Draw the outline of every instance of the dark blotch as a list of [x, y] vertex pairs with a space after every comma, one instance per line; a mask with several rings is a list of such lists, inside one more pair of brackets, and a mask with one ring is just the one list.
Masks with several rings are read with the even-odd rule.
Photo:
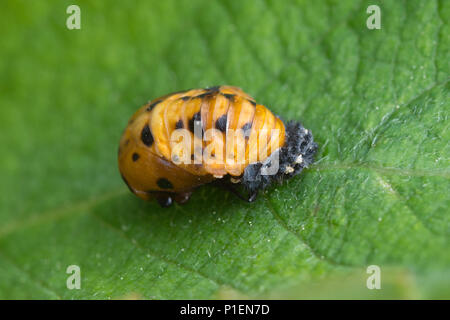
[[[200, 111], [193, 115], [193, 116], [189, 121], [189, 130], [193, 133], [195, 134], [195, 127], [197, 124], [195, 123], [199, 123], [200, 129], [201, 130], [197, 129], [200, 133], [200, 135], [202, 135], [201, 122], [201, 116]], [[201, 139], [201, 136], [200, 137]]]
[[215, 127], [222, 132], [224, 132], [226, 131], [227, 119], [227, 114], [223, 115], [216, 120]]
[[252, 100], [247, 99], [249, 103], [250, 102], [253, 106], [256, 106], [256, 102]]
[[142, 130], [141, 135], [141, 139], [144, 144], [149, 147], [153, 144], [154, 140], [148, 124], [146, 124]]
[[186, 101], [190, 99], [192, 97], [188, 96], [184, 96], [180, 98], [181, 100]]
[[135, 163], [140, 157], [138, 153], [137, 153], [133, 153], [132, 155], [132, 159]]
[[242, 126], [242, 130], [246, 131], [250, 129], [252, 127], [252, 123], [250, 122], [248, 122]]
[[183, 122], [181, 119], [177, 121], [175, 125], [175, 129], [182, 129], [184, 126]]
[[207, 92], [202, 94], [201, 94], [194, 97], [195, 98], [199, 98], [201, 99], [207, 97], [211, 97], [212, 95], [212, 93], [211, 92]]
[[248, 139], [250, 135], [252, 124], [251, 122], [248, 122], [242, 126], [242, 128], [244, 135], [245, 138]]
[[148, 106], [146, 110], [149, 111], [150, 111], [158, 104], [163, 100], [158, 100]]
[[215, 94], [219, 92], [220, 88], [220, 86], [213, 86], [215, 87], [210, 87], [203, 89], [207, 91], [203, 93], [194, 97], [195, 98], [204, 98], [208, 97], [209, 98], [213, 96]]
[[165, 178], [159, 178], [157, 181], [157, 185], [162, 189], [172, 189], [173, 187], [172, 183], [168, 180]]
[[251, 129], [252, 125], [252, 123], [250, 122], [248, 122], [242, 126], [242, 129], [244, 132], [250, 129]]
[[234, 94], [224, 94], [226, 93], [222, 94], [224, 97], [231, 101], [234, 101], [236, 95]]

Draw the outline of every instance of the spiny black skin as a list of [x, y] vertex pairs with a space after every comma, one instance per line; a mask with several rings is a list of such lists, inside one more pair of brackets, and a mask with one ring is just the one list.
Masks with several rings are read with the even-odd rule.
[[[266, 188], [275, 181], [278, 182], [288, 179], [300, 173], [303, 168], [307, 167], [314, 162], [314, 156], [318, 147], [314, 140], [310, 131], [305, 131], [305, 128], [299, 122], [289, 121], [286, 127], [286, 140], [285, 144], [279, 151], [279, 168], [277, 173], [273, 175], [262, 175], [261, 170], [265, 167], [270, 167], [270, 162], [275, 155], [275, 151], [264, 162], [260, 162], [248, 165], [245, 169], [241, 182], [244, 187], [249, 193], [249, 200], [256, 197], [257, 192]], [[295, 170], [290, 173], [285, 173], [286, 166], [290, 166]], [[298, 164], [294, 163], [299, 155], [302, 155], [303, 161]]]

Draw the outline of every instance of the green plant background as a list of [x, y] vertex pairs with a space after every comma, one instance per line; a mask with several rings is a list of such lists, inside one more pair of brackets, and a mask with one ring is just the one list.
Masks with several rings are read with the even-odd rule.
[[[0, 298], [90, 299], [149, 298], [450, 298], [450, 198], [449, 95], [450, 1], [280, 1], [276, 0], [152, 1], [8, 1], [0, 2], [0, 220]], [[199, 189], [188, 204], [161, 210], [156, 203], [146, 203], [131, 195], [118, 175], [116, 158], [119, 138], [131, 114], [146, 101], [172, 91], [220, 84], [238, 85], [283, 118], [301, 120], [313, 133], [320, 146], [317, 163], [298, 177], [270, 189], [251, 205], [207, 185]], [[82, 30], [66, 29], [66, 7], [75, 2], [81, 7]], [[382, 11], [382, 30], [366, 29], [367, 6], [377, 3]], [[81, 266], [81, 290], [66, 289], [66, 267], [73, 264]], [[374, 264], [381, 267], [381, 290], [366, 289], [367, 266]]]

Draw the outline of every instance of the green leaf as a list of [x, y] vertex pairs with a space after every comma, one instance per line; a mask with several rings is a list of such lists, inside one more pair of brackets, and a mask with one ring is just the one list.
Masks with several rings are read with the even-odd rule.
[[[10, 1], [0, 3], [0, 143], [3, 151], [0, 160], [0, 298], [78, 299], [137, 298], [145, 299], [262, 297], [277, 298], [450, 298], [450, 158], [449, 103], [450, 1], [245, 1], [77, 1], [81, 9], [81, 30], [66, 29], [66, 8], [72, 1]], [[320, 144], [316, 163], [298, 177], [271, 188], [250, 205], [207, 185], [200, 188], [186, 205], [162, 209], [155, 202], [145, 203], [128, 192], [117, 171], [117, 143], [130, 115], [145, 101], [172, 91], [219, 84], [238, 85], [283, 118], [301, 120]], [[381, 30], [366, 28], [367, 6], [375, 4], [381, 8]], [[368, 290], [366, 286], [368, 265], [381, 267], [381, 290]], [[69, 290], [66, 285], [68, 265], [81, 267], [81, 290]]]

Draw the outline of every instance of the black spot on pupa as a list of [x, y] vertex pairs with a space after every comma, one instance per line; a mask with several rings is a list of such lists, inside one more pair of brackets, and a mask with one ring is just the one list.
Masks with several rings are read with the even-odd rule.
[[222, 94], [224, 97], [233, 102], [234, 102], [235, 96], [237, 95], [233, 94]]
[[188, 96], [184, 96], [180, 98], [181, 100], [186, 101], [190, 99], [192, 97]]
[[140, 157], [138, 153], [134, 153], [133, 152], [132, 157], [133, 162], [136, 162]]
[[159, 178], [157, 181], [157, 185], [162, 189], [172, 189], [173, 187], [172, 183], [168, 180], [165, 178]]
[[212, 97], [212, 93], [211, 92], [208, 92], [201, 94], [194, 97], [195, 98], [199, 98], [201, 99], [207, 97]]
[[[200, 111], [196, 113], [195, 113], [191, 119], [189, 121], [189, 129], [194, 135], [197, 130], [197, 137], [200, 132], [200, 137], [199, 135], [200, 139], [202, 135], [202, 129], [201, 116]], [[195, 128], [198, 127], [200, 128]]]
[[148, 106], [146, 110], [149, 111], [150, 111], [158, 104], [164, 100], [161, 99], [159, 100], [158, 100]]
[[205, 92], [201, 94], [194, 97], [195, 98], [210, 98], [215, 94], [219, 92], [220, 88], [220, 86], [213, 86], [215, 87], [210, 87], [203, 89], [206, 90]]
[[243, 134], [245, 139], [249, 139], [251, 132], [252, 122], [248, 122], [246, 123], [242, 126]]
[[242, 131], [243, 129], [244, 131], [248, 130], [252, 127], [252, 123], [250, 122], [245, 123], [242, 127]]
[[141, 135], [141, 139], [144, 144], [149, 147], [153, 144], [154, 140], [150, 129], [148, 124], [146, 124], [142, 130]]
[[177, 121], [175, 125], [175, 129], [182, 129], [184, 126], [183, 122], [181, 119]]
[[227, 120], [227, 116], [228, 115], [224, 114], [216, 120], [215, 127], [222, 132], [225, 132], [226, 130]]
[[252, 100], [248, 99], [246, 100], [249, 102], [254, 106], [256, 106], [256, 102]]

